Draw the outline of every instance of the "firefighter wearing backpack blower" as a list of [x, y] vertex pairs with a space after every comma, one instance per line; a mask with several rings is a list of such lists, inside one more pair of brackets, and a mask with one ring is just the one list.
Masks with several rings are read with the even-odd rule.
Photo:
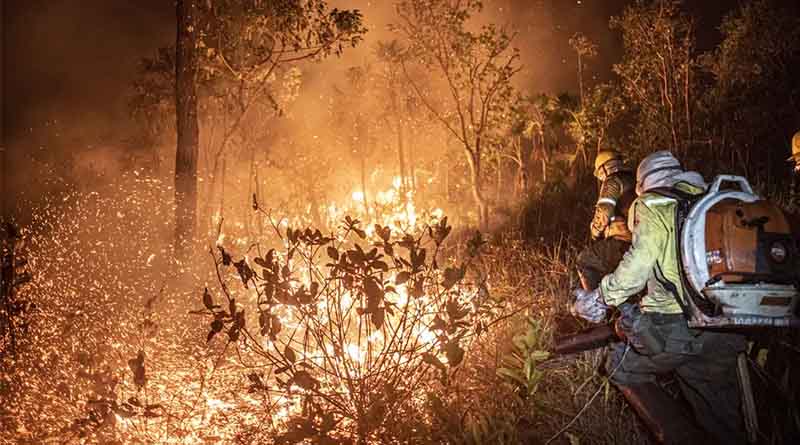
[[[657, 193], [657, 189], [677, 189], [687, 194], [701, 195], [708, 186], [698, 173], [684, 171], [675, 157], [667, 151], [659, 151], [645, 158], [638, 167], [636, 175], [636, 199], [631, 208], [629, 222], [632, 232], [632, 244], [615, 271], [602, 279], [599, 288], [592, 291], [578, 289], [572, 311], [591, 322], [603, 322], [611, 307], [617, 307], [646, 288], [646, 295], [623, 316], [624, 322], [620, 324], [628, 342], [612, 345], [607, 366], [610, 378], [660, 442], [667, 443], [744, 443], [745, 434], [740, 411], [740, 399], [736, 371], [737, 354], [745, 348], [745, 339], [741, 335], [689, 328], [678, 298], [683, 294], [676, 244], [676, 200]], [[677, 376], [684, 396], [691, 405], [694, 416], [687, 416], [686, 410], [657, 383], [656, 375], [672, 372]]]
[[592, 290], [598, 287], [603, 276], [613, 271], [630, 245], [631, 234], [627, 226], [628, 209], [635, 198], [635, 182], [632, 172], [626, 166], [619, 152], [612, 150], [600, 150], [595, 160], [594, 176], [601, 182], [600, 190], [590, 228], [593, 242], [580, 253], [577, 259], [578, 274], [584, 290]]

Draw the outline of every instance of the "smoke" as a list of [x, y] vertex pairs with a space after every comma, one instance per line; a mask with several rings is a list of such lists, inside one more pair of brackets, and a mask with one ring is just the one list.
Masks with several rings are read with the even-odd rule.
[[10, 187], [18, 199], [22, 192], [32, 195], [40, 194], [49, 189], [46, 183], [53, 167], [56, 173], [77, 179], [84, 170], [72, 168], [83, 163], [77, 157], [83, 156], [83, 152], [91, 151], [94, 165], [114, 164], [127, 155], [123, 142], [131, 137], [133, 130], [127, 111], [127, 90], [136, 75], [138, 61], [159, 46], [169, 45], [174, 39], [174, 8], [171, 3], [160, 0], [136, 0], [118, 1], [90, 0], [78, 2], [63, 0], [6, 1], [5, 40], [6, 113], [4, 125], [6, 141], [11, 149], [9, 164]]
[[[32, 0], [25, 2], [8, 2], [6, 30], [6, 98], [9, 112], [6, 117], [6, 139], [12, 143], [11, 170], [16, 173], [10, 178], [12, 189], [35, 194], [44, 188], [41, 177], [53, 171], [79, 183], [91, 171], [111, 177], [125, 167], [130, 158], [150, 149], [130, 143], [138, 136], [127, 110], [131, 83], [137, 78], [140, 59], [156, 54], [156, 49], [174, 43], [174, 3], [158, 0], [103, 1]], [[608, 17], [620, 13], [629, 0], [495, 0], [487, 1], [478, 21], [506, 25], [517, 33], [515, 45], [520, 48], [523, 69], [517, 76], [517, 86], [526, 93], [575, 91], [577, 82], [575, 55], [567, 42], [574, 33], [580, 32], [599, 45], [599, 56], [586, 64], [584, 77], [589, 85], [609, 78], [611, 66], [621, 54], [621, 41], [608, 28]], [[335, 88], [347, 87], [347, 69], [356, 66], [363, 67], [373, 61], [376, 43], [397, 38], [387, 27], [396, 21], [393, 1], [330, 0], [331, 7], [360, 9], [369, 32], [357, 48], [346, 48], [343, 54], [317, 63], [302, 63], [303, 87], [293, 108], [294, 122], [282, 121], [280, 132], [299, 138], [316, 137], [336, 131], [328, 128], [331, 104], [338, 98]], [[33, 168], [41, 163], [50, 164], [43, 171]], [[702, 29], [714, 29], [702, 22]]]

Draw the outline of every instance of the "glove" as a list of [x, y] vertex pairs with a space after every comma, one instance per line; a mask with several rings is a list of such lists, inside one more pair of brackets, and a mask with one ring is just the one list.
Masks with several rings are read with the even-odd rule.
[[577, 289], [573, 291], [575, 299], [570, 311], [573, 315], [594, 323], [600, 323], [606, 318], [608, 307], [603, 300], [598, 288], [592, 291], [587, 291], [583, 289]]
[[606, 203], [596, 205], [592, 221], [590, 225], [590, 230], [592, 239], [595, 240], [603, 239], [605, 236], [605, 231], [611, 222], [614, 212], [614, 207]]

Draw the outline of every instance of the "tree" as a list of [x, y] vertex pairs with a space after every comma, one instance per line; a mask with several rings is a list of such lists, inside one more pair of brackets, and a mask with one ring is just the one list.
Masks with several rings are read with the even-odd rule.
[[[255, 150], [256, 141], [264, 140], [273, 119], [283, 116], [285, 106], [299, 91], [299, 71], [295, 68], [300, 61], [319, 60], [328, 56], [341, 54], [345, 47], [357, 46], [365, 31], [359, 11], [329, 8], [325, 0], [281, 0], [277, 1], [245, 0], [218, 0], [197, 3], [194, 30], [197, 62], [197, 90], [201, 133], [205, 138], [202, 155], [208, 175], [205, 203], [211, 202], [217, 179], [221, 179], [223, 196], [226, 161], [232, 144], [243, 150]], [[160, 50], [157, 56], [144, 62], [142, 77], [137, 82], [137, 92], [133, 104], [140, 114], [148, 117], [154, 131], [168, 131], [172, 129], [158, 123], [160, 116], [172, 110], [176, 102], [165, 94], [175, 82], [176, 62], [167, 50]], [[248, 156], [238, 156], [255, 160], [253, 152]], [[194, 176], [198, 172], [195, 163]]]
[[583, 66], [583, 62], [584, 58], [594, 58], [597, 54], [597, 45], [592, 42], [586, 37], [580, 33], [575, 33], [569, 40], [570, 45], [576, 53], [577, 57], [577, 65], [580, 103], [583, 107], [584, 99]]
[[[474, 0], [465, 1], [447, 0], [404, 0], [397, 4], [399, 23], [393, 27], [406, 40], [407, 54], [401, 59], [405, 76], [420, 101], [451, 134], [460, 142], [469, 167], [472, 193], [478, 212], [479, 227], [483, 230], [488, 228], [489, 208], [483, 185], [482, 165], [493, 138], [502, 133], [505, 123], [502, 118], [507, 112], [514, 90], [510, 80], [519, 69], [517, 64], [519, 57], [518, 49], [512, 47], [513, 35], [494, 25], [483, 26], [478, 32], [468, 31], [468, 23], [471, 17], [482, 10], [482, 2]], [[420, 60], [423, 66], [440, 77], [445, 91], [438, 103], [434, 103], [409, 74], [406, 60]]]
[[675, 0], [658, 0], [653, 2], [638, 2], [626, 8], [621, 16], [612, 18], [611, 27], [621, 31], [625, 51], [621, 62], [615, 65], [613, 70], [621, 79], [622, 95], [626, 100], [630, 115], [634, 121], [633, 136], [630, 141], [633, 148], [645, 153], [654, 148], [669, 149], [679, 155], [685, 155], [693, 138], [693, 107], [695, 103], [697, 62], [694, 52], [693, 22], [680, 8], [680, 2]]
[[197, 164], [199, 131], [197, 117], [197, 97], [195, 79], [197, 70], [196, 31], [197, 8], [194, 0], [177, 0], [177, 30], [175, 74], [176, 84], [175, 93], [177, 142], [175, 168], [175, 214], [176, 218], [175, 233], [176, 252], [182, 256], [186, 254], [186, 247], [194, 237], [196, 222], [197, 188]]
[[779, 173], [789, 173], [784, 161], [789, 153], [789, 139], [800, 126], [800, 17], [800, 5], [779, 0], [760, 0], [743, 4], [724, 18], [720, 29], [723, 39], [719, 46], [703, 58], [703, 68], [711, 77], [712, 83], [703, 99], [703, 107], [708, 110], [704, 127], [709, 129], [708, 142], [713, 149], [715, 161], [725, 160], [730, 166], [740, 166], [747, 175], [763, 175], [761, 179], [778, 183], [787, 178]]

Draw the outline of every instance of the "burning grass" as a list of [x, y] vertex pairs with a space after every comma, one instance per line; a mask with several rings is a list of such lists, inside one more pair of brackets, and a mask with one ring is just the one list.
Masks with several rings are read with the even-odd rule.
[[[511, 443], [544, 439], [566, 422], [601, 379], [593, 378], [597, 358], [546, 361], [541, 354], [525, 371], [527, 357], [549, 345], [554, 317], [566, 306], [573, 249], [565, 244], [535, 250], [510, 232], [488, 243], [457, 228], [454, 233], [440, 210], [418, 210], [413, 197], [394, 186], [365, 207], [360, 199], [335, 204], [338, 224], [324, 231], [297, 226], [302, 220], [271, 218], [276, 212], [257, 211], [272, 234], [261, 243], [234, 224], [218, 224], [217, 243], [184, 265], [170, 258], [170, 211], [171, 189], [158, 181], [132, 175], [112, 189], [70, 194], [42, 208], [27, 234], [26, 251], [35, 280], [23, 291], [36, 304], [17, 353], [3, 356], [3, 437], [18, 443], [223, 443]], [[571, 431], [599, 443], [602, 437], [619, 438], [625, 431], [600, 416], [619, 418], [620, 403], [610, 392], [599, 414], [582, 418]], [[516, 348], [514, 338], [524, 334], [530, 339], [528, 351]], [[522, 381], [497, 374], [500, 367], [522, 374]], [[621, 424], [630, 426], [632, 416], [626, 412]]]

